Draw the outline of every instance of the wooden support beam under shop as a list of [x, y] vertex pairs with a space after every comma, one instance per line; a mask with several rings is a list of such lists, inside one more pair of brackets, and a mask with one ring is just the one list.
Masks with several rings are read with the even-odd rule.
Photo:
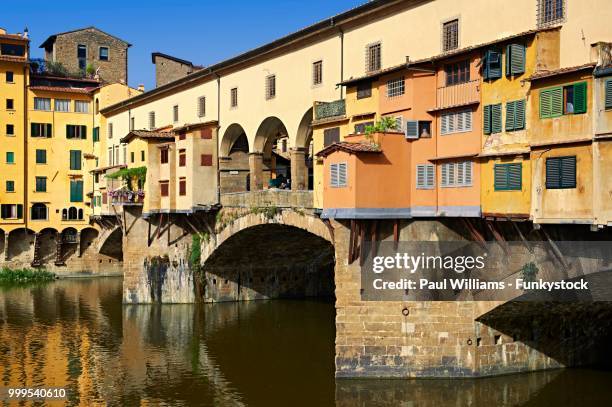
[[150, 218], [151, 217], [147, 218], [147, 225], [148, 223], [147, 232], [147, 246], [150, 247], [151, 245], [151, 222]]
[[500, 231], [499, 230], [495, 221], [485, 220], [487, 227], [494, 237], [495, 239], [500, 245], [506, 256], [507, 254], [508, 256], [508, 246], [507, 242]]
[[462, 218], [462, 220], [466, 228], [470, 234], [474, 241], [478, 242], [482, 247], [485, 247], [486, 241], [486, 240], [483, 235], [479, 232], [475, 226], [474, 226], [469, 218]]
[[399, 236], [400, 221], [401, 220], [397, 219], [395, 221], [394, 219], [393, 230], [394, 246], [394, 250], [398, 250]]
[[360, 236], [359, 241], [360, 239], [359, 250], [359, 260], [360, 266], [363, 266], [365, 259], [365, 243], [367, 228], [368, 226], [367, 221], [360, 221]]
[[[569, 264], [566, 261], [563, 254], [559, 248], [546, 231], [544, 227], [541, 227], [539, 230], [545, 238], [549, 244], [552, 251], [556, 258], [563, 267], [565, 272], [570, 268]], [[565, 278], [568, 277], [566, 272]]]
[[158, 224], [156, 230], [156, 239], [159, 239], [160, 235], [161, 228], [163, 221], [163, 213], [160, 213], [158, 219]]
[[520, 229], [519, 225], [514, 220], [510, 219], [509, 221], [510, 221], [520, 238], [531, 254], [535, 253], [534, 252], [533, 248], [529, 241], [526, 238]]
[[351, 218], [350, 225], [349, 243], [348, 254], [348, 263], [350, 264], [353, 262], [354, 258], [354, 240], [356, 237], [356, 231], [355, 220]]
[[378, 243], [378, 221], [373, 219], [372, 223], [371, 236], [370, 241], [371, 239], [371, 245], [370, 249], [373, 257], [377, 255]]
[[[200, 232], [196, 226], [190, 221], [189, 216], [190, 215], [185, 215], [184, 219], [185, 221], [191, 228], [195, 234], [200, 234]], [[197, 218], [194, 218], [194, 222], [198, 222]]]

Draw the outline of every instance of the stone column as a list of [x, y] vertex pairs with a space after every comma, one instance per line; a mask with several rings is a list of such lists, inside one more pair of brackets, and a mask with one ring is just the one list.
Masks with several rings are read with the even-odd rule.
[[291, 189], [295, 191], [300, 190], [308, 190], [308, 169], [306, 165], [306, 148], [293, 148], [290, 150], [291, 168]]
[[250, 191], [263, 190], [263, 153], [253, 152], [255, 153], [249, 153], [250, 184]]
[[82, 247], [81, 240], [81, 231], [78, 231], [77, 234], [77, 238], [76, 236], [77, 242], [77, 256], [80, 257], [82, 256], [81, 247]]
[[9, 260], [9, 238], [10, 232], [5, 232], [4, 235], [4, 241], [5, 239], [4, 246], [4, 260], [7, 261]]

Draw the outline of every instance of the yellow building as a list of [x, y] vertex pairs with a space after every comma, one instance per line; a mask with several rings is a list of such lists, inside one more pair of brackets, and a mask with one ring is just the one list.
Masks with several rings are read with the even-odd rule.
[[481, 156], [481, 201], [483, 216], [495, 218], [529, 219], [531, 201], [531, 164], [529, 158], [528, 126], [532, 123], [527, 119], [529, 106], [527, 102], [530, 95], [530, 82], [525, 80], [538, 71], [545, 71], [558, 68], [560, 47], [560, 28], [551, 28], [526, 33], [485, 47], [481, 66], [482, 74], [482, 84], [481, 101], [483, 108], [483, 139]]
[[26, 200], [25, 177], [24, 167], [26, 158], [25, 153], [25, 141], [26, 134], [24, 121], [26, 116], [26, 109], [25, 88], [29, 74], [27, 62], [28, 58], [29, 40], [21, 35], [7, 34], [5, 30], [0, 30], [0, 136], [3, 141], [0, 145], [0, 174], [1, 172], [0, 199], [1, 210], [0, 217], [0, 227], [3, 233], [5, 256], [8, 245], [6, 237], [13, 230], [24, 227], [26, 223], [24, 208]]

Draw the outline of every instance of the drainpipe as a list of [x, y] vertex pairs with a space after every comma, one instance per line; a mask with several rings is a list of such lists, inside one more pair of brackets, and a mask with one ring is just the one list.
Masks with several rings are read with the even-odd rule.
[[217, 169], [216, 173], [217, 181], [217, 203], [220, 204], [221, 202], [221, 190], [220, 183], [221, 179], [220, 174], [220, 160], [219, 135], [219, 131], [221, 127], [221, 112], [220, 114], [221, 106], [220, 107], [221, 99], [221, 88], [220, 90], [221, 82], [221, 76], [215, 72], [214, 75], [216, 76], [217, 84], [217, 133], [216, 137], [217, 163]]
[[[24, 127], [23, 129], [24, 165], [23, 199], [23, 208], [22, 213], [24, 224], [24, 228], [27, 229], [28, 225], [28, 210], [27, 195], [28, 187], [27, 189], [29, 175], [28, 166], [28, 139], [29, 135], [27, 117], [28, 119], [28, 86], [29, 74], [28, 76], [29, 65], [25, 64], [23, 68], [23, 87], [24, 91], [23, 94], [24, 100], [23, 123]], [[8, 234], [5, 234], [5, 245], [8, 245]], [[28, 56], [29, 54], [29, 44], [28, 46]]]

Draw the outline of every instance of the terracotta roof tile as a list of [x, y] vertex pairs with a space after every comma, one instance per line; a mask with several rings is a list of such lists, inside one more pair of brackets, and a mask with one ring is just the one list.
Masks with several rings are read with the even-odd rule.
[[126, 168], [126, 165], [122, 164], [118, 165], [114, 165], [96, 168], [90, 171], [92, 173], [102, 173], [108, 170], [113, 169], [117, 169]]
[[24, 57], [7, 55], [0, 55], [0, 61], [13, 62], [17, 62], [26, 63], [27, 61], [28, 60]]
[[166, 140], [175, 138], [175, 133], [171, 132], [163, 132], [143, 130], [133, 130], [120, 140], [123, 144], [127, 142], [133, 138], [136, 137], [143, 139], [153, 139]]
[[556, 70], [544, 71], [537, 72], [527, 79], [531, 81], [542, 79], [565, 74], [570, 73], [578, 72], [583, 70], [594, 69], [597, 63], [589, 63], [582, 65], [576, 66], [557, 69]]
[[353, 154], [364, 153], [381, 153], [380, 147], [376, 145], [371, 143], [361, 142], [336, 142], [326, 147], [315, 155], [319, 157], [326, 157], [334, 152], [338, 151], [342, 151]]
[[30, 90], [39, 91], [63, 92], [68, 93], [73, 93], [88, 94], [99, 88], [97, 87], [90, 87], [82, 88], [51, 86], [30, 86]]

